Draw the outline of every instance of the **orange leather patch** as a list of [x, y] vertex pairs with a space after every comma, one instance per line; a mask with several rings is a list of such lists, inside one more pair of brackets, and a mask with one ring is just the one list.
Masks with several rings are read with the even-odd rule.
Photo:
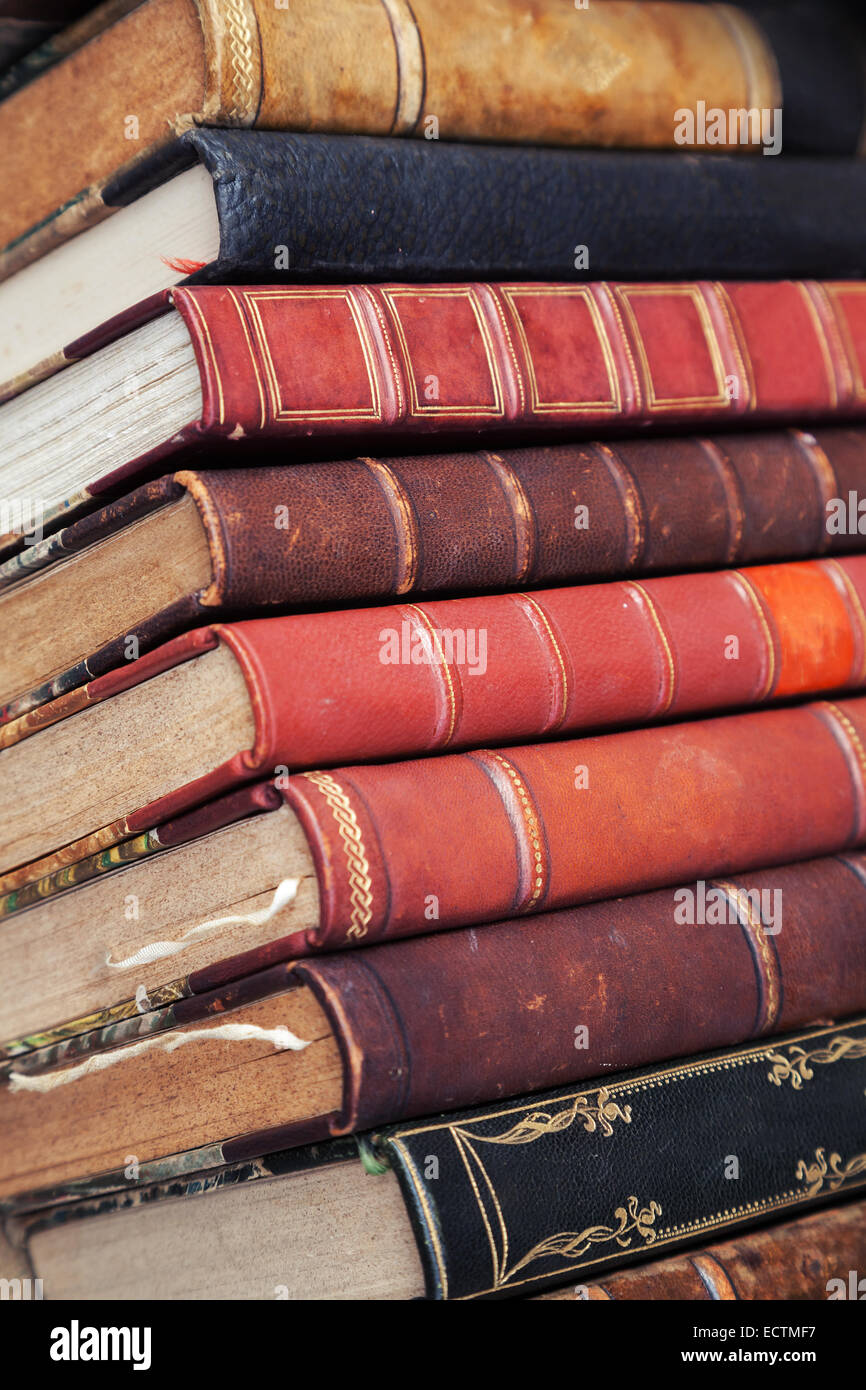
[[844, 687], [852, 678], [856, 647], [851, 616], [843, 598], [820, 562], [746, 568], [741, 571], [765, 600], [774, 620], [780, 643], [780, 667], [774, 693], [778, 697]]

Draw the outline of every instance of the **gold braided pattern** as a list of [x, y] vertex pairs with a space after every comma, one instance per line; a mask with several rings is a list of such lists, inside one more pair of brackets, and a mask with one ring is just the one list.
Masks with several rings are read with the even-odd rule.
[[336, 781], [328, 773], [314, 772], [303, 774], [323, 795], [336, 821], [347, 862], [351, 906], [350, 923], [346, 933], [347, 938], [361, 938], [365, 936], [372, 916], [372, 883], [363, 840], [356, 816], [347, 795]]
[[246, 0], [224, 0], [226, 23], [228, 32], [232, 82], [231, 103], [226, 114], [229, 118], [242, 124], [248, 123], [256, 98], [256, 86], [252, 44], [253, 34]]

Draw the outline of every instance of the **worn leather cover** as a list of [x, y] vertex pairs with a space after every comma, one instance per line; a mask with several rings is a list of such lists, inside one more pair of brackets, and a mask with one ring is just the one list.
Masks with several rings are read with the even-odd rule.
[[[182, 139], [213, 175], [221, 230], [220, 260], [208, 275], [256, 280], [273, 278], [275, 246], [286, 245], [290, 259], [286, 277], [294, 280], [505, 279], [515, 276], [542, 279], [754, 277], [861, 274], [865, 267], [855, 228], [866, 190], [866, 175], [859, 161], [840, 159], [755, 159], [678, 153], [579, 151], [264, 132], [195, 130]], [[636, 218], [628, 211], [640, 202], [652, 216]], [[576, 245], [587, 247], [588, 265], [579, 263]]]
[[[864, 542], [857, 527], [828, 525], [831, 499], [866, 498], [866, 436], [860, 428], [827, 427], [810, 433], [799, 429], [642, 439], [485, 451], [354, 459], [296, 468], [275, 462], [267, 468], [185, 470], [151, 482], [26, 549], [0, 567], [0, 588], [86, 548], [189, 491], [198, 507], [213, 559], [213, 582], [195, 612], [269, 605], [324, 605], [396, 595], [560, 584], [572, 580], [776, 561], [859, 550]], [[291, 526], [273, 526], [277, 505], [285, 505]]]
[[430, 1298], [454, 1300], [514, 1296], [573, 1279], [581, 1282], [615, 1268], [780, 1215], [795, 1215], [811, 1205], [862, 1190], [866, 1182], [866, 1018], [851, 1022], [609, 1078], [604, 1082], [401, 1126], [378, 1136], [377, 1149], [396, 1171], [416, 1231]]
[[[467, 1106], [785, 1031], [828, 1017], [843, 1017], [866, 1008], [866, 858], [857, 855], [811, 861], [721, 881], [707, 923], [686, 924], [676, 909], [686, 896], [696, 903], [712, 886], [663, 890], [542, 915], [530, 921], [509, 921], [299, 961], [292, 971], [317, 993], [339, 1041], [346, 1071], [343, 1112], [332, 1128], [336, 1134], [367, 1128], [398, 1118]], [[218, 967], [190, 979], [191, 989], [220, 978]]]
[[[818, 1301], [864, 1297], [858, 1290], [859, 1273], [866, 1265], [866, 1202], [849, 1202], [837, 1207], [823, 1208], [797, 1220], [780, 1223], [680, 1255], [652, 1261], [638, 1267], [605, 1275], [602, 1282], [567, 1285], [553, 1292], [535, 1296], [540, 1301], [684, 1300], [707, 1301]], [[853, 1294], [851, 1290], [851, 1271], [855, 1272]]]
[[[529, 739], [762, 703], [771, 699], [862, 687], [866, 679], [866, 556], [832, 559], [503, 595], [265, 618], [209, 628], [235, 655], [244, 673], [257, 726], [255, 746], [243, 754], [248, 777], [283, 763], [291, 769], [411, 756], [486, 743]], [[198, 629], [132, 664], [118, 658], [116, 674], [88, 682], [73, 699], [76, 712], [165, 669], [200, 652], [207, 633]], [[5, 710], [20, 717], [6, 725], [0, 748], [53, 721], [51, 707], [37, 703], [51, 689], [44, 687]], [[31, 717], [19, 711], [36, 705]]]
[[[866, 832], [866, 699], [848, 699], [640, 729], [589, 738], [291, 775], [283, 795], [301, 819], [320, 878], [321, 920], [307, 938], [310, 949], [351, 944], [548, 909], [655, 887], [695, 875], [712, 875], [838, 851], [860, 845]], [[0, 893], [8, 892], [149, 830], [256, 777], [256, 756], [241, 752], [211, 772], [34, 863], [12, 868], [0, 880]], [[120, 689], [137, 678], [128, 671], [100, 679]], [[206, 629], [194, 635], [216, 640]], [[139, 659], [146, 667], [157, 653]]]
[[759, 702], [772, 698], [862, 685], [866, 674], [866, 557], [843, 559], [598, 585], [516, 594], [256, 620], [215, 628], [244, 669], [257, 722], [256, 745], [247, 764], [258, 774], [284, 763], [291, 768], [392, 759], [492, 742], [521, 741]]
[[[258, 949], [218, 960], [151, 992], [146, 965], [143, 969], [150, 1010], [107, 998], [102, 1012], [80, 1020], [46, 1020], [42, 1031], [22, 1039], [4, 1039], [0, 1056], [40, 1070], [219, 1013], [237, 1004], [239, 990], [262, 998], [299, 979], [315, 991], [339, 1043], [345, 1067], [343, 1106], [330, 1127], [335, 1135], [434, 1110], [465, 1106], [802, 1026], [818, 1018], [843, 1017], [866, 1007], [866, 859], [858, 854], [804, 863], [539, 915], [530, 922], [508, 921], [299, 960], [287, 969], [304, 945], [296, 935], [279, 938]], [[166, 839], [168, 847], [190, 829], [180, 824]], [[225, 821], [238, 809], [226, 806]]]

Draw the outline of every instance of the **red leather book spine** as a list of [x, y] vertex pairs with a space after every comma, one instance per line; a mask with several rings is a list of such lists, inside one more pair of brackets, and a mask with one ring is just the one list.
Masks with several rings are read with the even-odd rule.
[[507, 430], [511, 428], [590, 429], [630, 422], [658, 427], [747, 417], [764, 420], [864, 414], [866, 402], [866, 287], [857, 282], [824, 283], [797, 281], [722, 284], [703, 281], [672, 284], [482, 284], [415, 286], [186, 287], [169, 292], [192, 334], [204, 385], [203, 432], [235, 441], [253, 435], [292, 437]]
[[290, 778], [284, 795], [301, 820], [317, 865], [321, 896], [320, 926], [307, 937], [310, 949], [362, 943], [557, 908], [683, 881], [832, 853], [862, 844], [866, 829], [866, 698], [745, 714], [526, 747], [466, 753], [409, 762], [304, 773]]
[[866, 679], [866, 556], [782, 565], [478, 598], [274, 618], [197, 629], [0, 729], [0, 747], [7, 747], [58, 721], [212, 649], [222, 640], [235, 655], [245, 678], [256, 727], [254, 743], [194, 782], [179, 786], [157, 802], [136, 808], [125, 819], [126, 834], [153, 827], [258, 776], [356, 761], [380, 761], [496, 742], [533, 739], [761, 703], [771, 699], [861, 687]]
[[279, 764], [293, 769], [352, 761], [384, 760], [493, 742], [518, 741], [765, 702], [773, 698], [858, 687], [866, 680], [866, 556], [541, 591], [257, 620], [216, 628], [243, 666], [257, 718], [258, 736], [248, 767], [267, 776]]

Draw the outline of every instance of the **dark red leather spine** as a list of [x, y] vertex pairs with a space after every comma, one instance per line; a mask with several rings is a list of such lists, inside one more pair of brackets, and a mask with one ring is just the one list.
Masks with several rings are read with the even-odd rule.
[[[0, 565], [0, 589], [114, 533], [189, 489], [201, 513], [213, 562], [213, 583], [195, 599], [200, 617], [221, 606], [241, 611], [419, 593], [512, 588], [698, 568], [711, 569], [862, 550], [863, 537], [848, 516], [849, 494], [866, 499], [866, 432], [853, 427], [648, 438], [500, 450], [345, 460], [326, 464], [187, 470], [146, 485]], [[847, 526], [829, 526], [829, 501], [845, 502]]]
[[[327, 1011], [345, 1063], [344, 1106], [335, 1134], [539, 1090], [786, 1031], [824, 1017], [843, 1018], [866, 1006], [866, 855], [812, 861], [706, 883], [702, 893], [716, 892], [718, 907], [700, 912], [701, 889], [689, 889], [697, 922], [683, 922], [682, 890], [669, 889], [538, 916], [297, 961], [292, 971], [313, 989]], [[736, 905], [743, 890], [751, 894], [747, 908]]]
[[[578, 579], [760, 563], [857, 550], [865, 543], [856, 528], [828, 529], [827, 503], [833, 499], [866, 498], [866, 433], [858, 427], [692, 437], [654, 438], [480, 452], [360, 459], [326, 464], [180, 473], [177, 478], [191, 490], [212, 532], [216, 584], [203, 601], [242, 610], [281, 604], [333, 604], [381, 596], [563, 584]], [[279, 506], [286, 508], [284, 527], [274, 525]]]
[[673, 283], [515, 284], [193, 287], [171, 290], [169, 296], [186, 321], [197, 353], [204, 389], [203, 433], [234, 440], [260, 435], [276, 438], [502, 430], [514, 427], [589, 429], [635, 422], [660, 428], [679, 422], [858, 415], [866, 411], [866, 288], [859, 282], [784, 281], [724, 284], [704, 281]]
[[284, 796], [300, 817], [316, 861], [321, 891], [321, 925], [307, 936], [308, 949], [329, 949], [562, 907], [684, 881], [840, 851], [861, 844], [866, 834], [866, 698], [837, 703], [826, 702], [546, 744], [291, 776]]

